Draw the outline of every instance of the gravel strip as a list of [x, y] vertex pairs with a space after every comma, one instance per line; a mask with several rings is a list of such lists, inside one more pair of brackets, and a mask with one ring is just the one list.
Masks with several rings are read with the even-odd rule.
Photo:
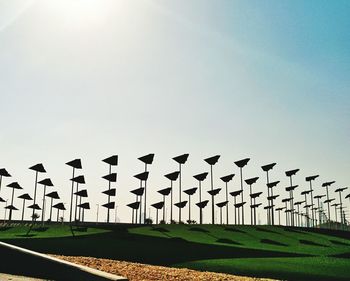
[[7, 274], [0, 273], [0, 280], [3, 281], [44, 281], [47, 279], [40, 279], [27, 277], [23, 276], [19, 276], [15, 275]]
[[266, 279], [236, 276], [227, 274], [208, 272], [197, 271], [193, 270], [150, 265], [105, 259], [89, 257], [59, 256], [55, 256], [55, 257], [78, 264], [86, 266], [110, 273], [126, 277], [131, 281], [148, 281], [165, 280], [170, 281], [174, 280], [179, 281], [190, 281], [192, 280], [209, 281], [267, 281], [272, 279]]

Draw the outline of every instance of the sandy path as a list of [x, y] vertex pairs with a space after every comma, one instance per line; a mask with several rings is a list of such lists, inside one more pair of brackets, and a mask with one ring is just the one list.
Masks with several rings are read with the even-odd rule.
[[267, 281], [272, 279], [264, 279], [247, 277], [237, 276], [227, 274], [197, 271], [193, 270], [157, 266], [135, 263], [105, 259], [101, 259], [89, 257], [58, 256], [56, 257], [58, 258], [97, 269], [99, 270], [126, 277], [131, 281], [148, 281], [165, 280], [170, 281], [174, 280], [179, 281], [192, 281], [190, 280], [206, 281]]

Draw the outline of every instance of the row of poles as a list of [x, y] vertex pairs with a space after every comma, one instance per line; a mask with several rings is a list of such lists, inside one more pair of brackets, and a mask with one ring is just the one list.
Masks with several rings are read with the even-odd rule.
[[[335, 182], [326, 182], [321, 185], [326, 188], [326, 194], [322, 195], [313, 196], [313, 182], [320, 176], [316, 175], [306, 177], [305, 180], [309, 185], [309, 189], [303, 191], [299, 194], [304, 197], [303, 201], [294, 202], [295, 191], [298, 186], [293, 184], [293, 178], [300, 169], [289, 170], [284, 173], [289, 179], [290, 185], [285, 188], [288, 196], [280, 201], [286, 206], [276, 208], [276, 199], [280, 196], [273, 193], [280, 181], [270, 181], [270, 173], [277, 163], [272, 163], [261, 166], [262, 170], [266, 173], [267, 205], [263, 207], [266, 211], [268, 225], [276, 225], [276, 214], [278, 214], [278, 224], [281, 225], [281, 219], [280, 212], [284, 210], [286, 217], [285, 225], [290, 226], [301, 226], [301, 218], [305, 217], [305, 225], [309, 227], [317, 227], [317, 221], [319, 225], [326, 222], [331, 226], [330, 208], [335, 206], [335, 220], [337, 223], [337, 211], [339, 211], [341, 219], [340, 224], [345, 225], [346, 221], [342, 197], [342, 193], [347, 187], [336, 189], [335, 192], [339, 194], [339, 203], [330, 204], [335, 198], [329, 198], [329, 192], [328, 188]], [[229, 224], [229, 194], [233, 197], [234, 215], [234, 224], [245, 224], [244, 206], [247, 202], [244, 201], [244, 182], [249, 186], [250, 222], [253, 226], [257, 224], [257, 210], [263, 203], [257, 203], [258, 199], [264, 192], [253, 192], [253, 185], [258, 181], [259, 177], [255, 177], [244, 180], [243, 173], [243, 169], [251, 159], [247, 158], [234, 162], [239, 169], [240, 181], [240, 189], [232, 192], [228, 192], [228, 183], [234, 178], [235, 174], [230, 174], [220, 178], [225, 185], [225, 201], [220, 202], [215, 204], [215, 196], [219, 194], [222, 188], [214, 188], [214, 178], [213, 167], [218, 161], [221, 155], [216, 155], [203, 160], [210, 165], [210, 189], [208, 192], [211, 198], [211, 223], [215, 225], [215, 206], [219, 207], [220, 215], [220, 223], [223, 224], [223, 208], [226, 207], [226, 224]], [[162, 200], [150, 205], [156, 209], [156, 224], [159, 220], [158, 212], [163, 209], [163, 215], [162, 222], [165, 223], [166, 219], [165, 211], [166, 197], [170, 195], [170, 222], [174, 222], [173, 210], [173, 206], [178, 207], [178, 222], [182, 221], [182, 209], [188, 205], [188, 222], [191, 223], [191, 197], [199, 190], [199, 202], [195, 204], [199, 209], [199, 223], [203, 224], [203, 209], [208, 206], [209, 200], [202, 200], [202, 184], [209, 174], [208, 172], [197, 174], [193, 176], [198, 182], [198, 187], [187, 189], [183, 191], [188, 196], [188, 200], [182, 200], [182, 183], [181, 179], [182, 167], [187, 161], [189, 154], [184, 154], [172, 158], [178, 163], [179, 167], [177, 171], [164, 175], [170, 182], [170, 187], [168, 187], [157, 191], [162, 196]], [[132, 209], [132, 223], [146, 223], [146, 185], [149, 174], [146, 167], [145, 172], [133, 176], [140, 180], [140, 188], [132, 190], [130, 192], [136, 195], [136, 201], [127, 205]], [[179, 180], [179, 202], [173, 203], [173, 196], [174, 182]], [[152, 164], [154, 157], [154, 153], [138, 158], [138, 159], [148, 165]], [[319, 201], [324, 197], [328, 197], [323, 203], [328, 205], [328, 216], [324, 213], [323, 204]], [[142, 207], [142, 203], [144, 208], [144, 217], [143, 222], [141, 217]], [[305, 212], [300, 212], [300, 206], [304, 203]], [[317, 199], [318, 204], [316, 208], [313, 199]], [[145, 195], [144, 203], [142, 200], [143, 195]], [[319, 215], [317, 219], [316, 212], [318, 211]], [[350, 198], [350, 193], [345, 198]], [[307, 200], [309, 195], [310, 201]]]
[[[276, 225], [275, 218], [277, 212], [279, 220], [278, 224], [281, 224], [280, 212], [285, 211], [285, 225], [290, 226], [301, 226], [301, 219], [305, 217], [305, 226], [314, 227], [326, 222], [331, 224], [330, 209], [335, 208], [335, 219], [337, 223], [337, 210], [340, 214], [340, 223], [345, 226], [346, 220], [342, 197], [342, 193], [347, 187], [335, 189], [335, 192], [339, 194], [339, 203], [333, 203], [335, 198], [329, 198], [329, 187], [333, 185], [335, 181], [326, 182], [321, 185], [327, 190], [325, 194], [313, 196], [313, 182], [320, 176], [316, 175], [306, 177], [305, 181], [309, 184], [309, 188], [300, 193], [304, 200], [295, 202], [294, 198], [297, 186], [293, 182], [293, 177], [298, 173], [299, 169], [290, 170], [285, 172], [290, 184], [285, 189], [289, 196], [281, 200], [283, 207], [275, 208], [275, 200], [280, 196], [273, 193], [280, 181], [270, 181], [270, 173], [277, 163], [272, 163], [261, 167], [266, 174], [267, 203], [265, 207], [268, 225]], [[220, 214], [220, 223], [223, 224], [223, 208], [226, 208], [226, 224], [229, 224], [229, 209], [230, 201], [229, 194], [233, 197], [234, 215], [234, 224], [245, 224], [244, 206], [248, 202], [244, 202], [244, 181], [249, 188], [250, 224], [257, 225], [257, 209], [263, 204], [256, 202], [264, 192], [253, 192], [253, 186], [258, 181], [259, 177], [244, 179], [243, 170], [250, 160], [249, 158], [242, 159], [233, 163], [239, 168], [240, 184], [240, 189], [229, 193], [228, 185], [236, 175], [231, 174], [220, 177], [225, 186], [225, 200], [215, 204], [215, 197], [221, 192], [222, 188], [215, 188], [213, 168], [220, 158], [219, 154], [203, 160], [210, 166], [210, 190], [207, 191], [211, 200], [211, 223], [215, 225], [215, 206], [219, 208]], [[156, 223], [158, 223], [158, 211], [163, 210], [162, 222], [166, 222], [165, 207], [166, 199], [170, 194], [170, 222], [174, 222], [173, 206], [178, 207], [178, 221], [182, 222], [182, 209], [188, 206], [188, 222], [191, 223], [191, 197], [198, 191], [200, 200], [195, 204], [199, 209], [199, 223], [203, 224], [203, 209], [207, 207], [209, 200], [202, 200], [202, 183], [207, 179], [209, 172], [200, 173], [193, 176], [198, 182], [198, 186], [184, 190], [182, 190], [182, 167], [187, 161], [190, 154], [183, 154], [172, 158], [178, 165], [178, 170], [164, 175], [170, 182], [170, 187], [156, 191], [162, 196], [162, 200], [151, 205], [156, 211]], [[35, 212], [41, 210], [41, 218], [44, 223], [45, 217], [46, 196], [51, 199], [51, 204], [49, 221], [52, 217], [52, 209], [57, 208], [57, 221], [60, 211], [66, 209], [62, 201], [53, 205], [54, 200], [60, 199], [57, 190], [46, 194], [46, 188], [54, 186], [50, 178], [38, 179], [39, 174], [47, 173], [43, 164], [39, 163], [29, 168], [35, 172], [34, 194], [33, 198], [27, 193], [22, 194], [18, 198], [23, 200], [22, 215], [22, 221], [24, 218], [25, 202], [33, 200], [33, 204], [27, 207], [32, 209], [32, 219], [35, 220]], [[72, 169], [69, 222], [84, 221], [84, 211], [90, 209], [90, 203], [81, 201], [88, 197], [87, 189], [79, 189], [79, 185], [86, 184], [84, 175], [76, 175], [76, 171], [82, 169], [81, 159], [75, 159], [66, 163]], [[129, 191], [136, 196], [136, 200], [128, 205], [132, 210], [132, 223], [147, 223], [147, 181], [149, 176], [148, 165], [152, 165], [154, 158], [154, 153], [137, 158], [144, 164], [144, 171], [134, 176], [139, 182], [139, 188]], [[111, 170], [118, 165], [118, 154], [102, 160], [108, 167], [108, 174], [102, 177], [108, 182], [108, 189], [101, 193], [107, 195], [107, 203], [101, 205], [107, 209], [107, 216], [106, 221], [110, 223], [110, 210], [115, 209], [116, 203], [112, 198], [116, 196], [116, 187], [111, 186], [117, 182], [117, 173]], [[14, 203], [15, 190], [24, 189], [16, 182], [12, 182], [6, 186], [12, 188], [11, 204], [4, 207], [9, 210], [9, 220], [12, 220], [12, 212], [18, 210]], [[44, 186], [44, 192], [41, 208], [37, 203], [37, 184]], [[173, 196], [174, 184], [178, 180], [179, 201], [174, 203]], [[0, 171], [0, 195], [1, 197], [1, 186], [3, 177], [12, 177], [3, 167]], [[188, 200], [182, 200], [182, 191], [188, 196]], [[327, 204], [327, 215], [324, 211], [323, 204]], [[304, 205], [305, 212], [300, 212], [300, 207]], [[323, 197], [327, 197], [324, 202], [319, 202]], [[0, 203], [7, 201], [0, 197]], [[350, 193], [345, 198], [350, 198]], [[317, 206], [313, 203], [317, 200]]]

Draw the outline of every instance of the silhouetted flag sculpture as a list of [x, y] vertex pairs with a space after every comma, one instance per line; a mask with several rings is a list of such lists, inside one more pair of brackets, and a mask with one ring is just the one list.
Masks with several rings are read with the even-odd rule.
[[166, 178], [170, 180], [171, 184], [170, 188], [171, 196], [170, 219], [170, 223], [174, 222], [173, 221], [173, 182], [177, 180], [179, 176], [180, 172], [178, 171], [177, 171], [164, 175]]
[[[170, 187], [163, 189], [158, 191], [158, 193], [160, 193], [163, 197], [164, 206], [163, 211], [163, 219], [164, 223], [166, 223], [165, 210], [165, 197], [169, 195], [171, 192], [172, 188]], [[171, 204], [172, 206], [172, 202], [171, 200]]]
[[285, 224], [286, 226], [290, 226], [288, 214], [290, 211], [287, 206], [288, 202], [292, 201], [291, 200], [290, 198], [284, 198], [286, 199], [282, 199], [282, 203], [285, 203], [285, 213], [286, 219], [285, 217], [286, 222]]
[[[79, 191], [79, 184], [85, 184], [85, 177], [82, 175], [75, 177], [70, 180], [76, 183], [76, 192], [74, 193], [78, 193]], [[75, 195], [75, 211], [74, 215], [75, 221], [78, 221], [80, 218], [80, 209], [78, 214], [78, 195]]]
[[295, 170], [290, 170], [285, 172], [285, 174], [290, 180], [290, 188], [289, 190], [285, 189], [290, 192], [290, 210], [291, 226], [294, 226], [294, 199], [293, 192], [297, 185], [294, 186], [294, 188], [293, 188], [293, 184], [292, 177], [301, 169], [293, 169]]
[[320, 200], [321, 199], [327, 195], [318, 195], [313, 197], [315, 198], [313, 199], [317, 199], [318, 205], [319, 222], [320, 227], [322, 223], [322, 211], [321, 207]]
[[254, 208], [251, 206], [253, 205], [252, 198], [252, 185], [256, 183], [256, 181], [260, 178], [258, 177], [253, 177], [255, 178], [246, 179], [245, 181], [248, 186], [249, 184], [250, 194], [249, 192], [250, 196], [250, 200], [251, 216], [251, 224], [253, 224], [253, 214]]
[[[182, 202], [181, 200], [182, 186], [182, 173], [181, 166], [186, 163], [189, 156], [189, 154], [184, 154], [171, 158], [179, 164], [179, 202], [178, 204]], [[181, 221], [181, 209], [183, 208], [179, 208], [179, 224]], [[176, 203], [175, 206], [177, 206]]]
[[[143, 181], [144, 183], [145, 181], [145, 186], [149, 175], [149, 172], [146, 171], [139, 174], [133, 176], [137, 179], [140, 180], [140, 188], [144, 188], [144, 191], [146, 187], [143, 187]], [[140, 197], [140, 202], [139, 217], [139, 221], [140, 225], [142, 223], [141, 219], [142, 213], [142, 194]], [[146, 216], [147, 215], [144, 215], [144, 219]], [[137, 210], [136, 212], [136, 217], [137, 215]], [[137, 222], [137, 217], [136, 219], [136, 224]], [[144, 195], [144, 192], [143, 193]]]
[[227, 206], [228, 202], [229, 201], [223, 201], [225, 202], [221, 202], [216, 204], [220, 211], [220, 224], [223, 224], [222, 219], [222, 208], [226, 206]]
[[267, 221], [268, 219], [268, 217], [272, 208], [273, 208], [273, 205], [267, 205], [269, 206], [265, 206], [264, 208], [266, 211]]
[[11, 176], [7, 171], [5, 168], [1, 168], [0, 171], [0, 191], [1, 193], [2, 182], [2, 178], [5, 177], [11, 177]]
[[[87, 190], [85, 189], [81, 190], [77, 191], [79, 192], [74, 193], [79, 199], [79, 204], [78, 206], [83, 204], [82, 202], [82, 198], [87, 198], [88, 196]], [[82, 214], [84, 211], [84, 209], [83, 208], [79, 208], [79, 213], [78, 220], [80, 221], [81, 217], [82, 219]], [[104, 205], [101, 206], [105, 207]], [[111, 201], [110, 203], [112, 203]], [[109, 204], [108, 202], [107, 204]]]
[[12, 191], [11, 204], [8, 206], [4, 208], [11, 210], [9, 212], [9, 221], [11, 221], [12, 217], [12, 211], [14, 210], [18, 210], [14, 205], [14, 199], [15, 189], [19, 190], [24, 189], [17, 183], [19, 182], [13, 182], [9, 184], [6, 186], [12, 188]]
[[300, 227], [301, 225], [300, 219], [301, 215], [300, 210], [300, 205], [304, 203], [306, 201], [297, 201], [299, 202], [295, 202], [294, 205], [295, 206], [297, 206], [297, 213], [296, 211], [297, 215], [297, 219], [298, 218], [297, 222], [297, 226]]
[[[152, 164], [154, 160], [154, 156], [156, 156], [152, 153], [138, 158], [138, 160], [139, 160], [145, 164], [145, 172], [148, 172], [147, 167], [147, 165], [151, 165]], [[144, 222], [146, 222], [147, 215], [147, 180], [146, 178], [144, 185]], [[142, 202], [140, 202], [141, 207], [140, 210], [140, 216], [142, 212], [141, 213], [142, 206]], [[141, 224], [141, 219], [140, 222]]]
[[308, 205], [307, 199], [307, 195], [311, 192], [310, 190], [306, 190], [301, 192], [301, 195], [304, 195], [304, 199], [305, 205], [304, 207], [306, 212], [306, 226], [309, 227], [310, 227], [309, 214], [309, 207], [311, 207], [311, 205]]
[[[43, 165], [44, 164], [39, 163], [29, 168], [30, 169], [34, 171], [35, 171], [35, 178], [34, 193], [32, 209], [33, 209], [32, 214], [32, 220], [34, 220], [34, 214], [37, 206], [36, 201], [37, 184], [38, 182], [38, 173], [46, 173], [46, 171]], [[39, 209], [40, 211], [40, 208]]]
[[188, 222], [190, 225], [191, 221], [191, 196], [196, 192], [197, 188], [198, 187], [195, 187], [190, 189], [184, 190], [184, 194], [185, 192], [189, 197], [189, 217]]
[[[268, 164], [261, 167], [264, 172], [266, 172], [266, 176], [267, 178], [266, 183], [268, 188], [267, 189], [268, 193], [268, 197], [270, 197], [270, 189], [268, 185], [270, 183], [269, 176], [269, 171], [273, 169], [276, 164], [277, 163], [270, 163], [272, 164]], [[267, 224], [270, 225], [274, 225], [274, 213], [273, 208], [268, 208], [267, 210], [268, 214], [267, 218], [268, 218]], [[274, 205], [273, 204], [273, 202], [270, 202], [268, 199], [268, 206]]]
[[156, 224], [158, 224], [158, 211], [164, 207], [164, 202], [163, 201], [150, 205], [156, 209]]
[[173, 204], [180, 209], [180, 210], [186, 206], [187, 205], [187, 201], [183, 201]]
[[257, 205], [256, 201], [256, 197], [257, 199], [262, 193], [263, 192], [259, 192], [255, 193], [252, 193], [250, 196], [253, 201], [253, 202], [251, 206], [253, 213], [253, 224], [255, 225], [257, 224], [256, 220], [256, 216], [257, 208], [261, 206], [263, 204], [259, 203]]
[[[229, 174], [229, 175], [221, 177], [220, 179], [225, 183], [226, 201], [230, 202], [229, 201], [228, 194], [229, 194], [228, 191], [228, 182], [230, 182], [233, 178], [236, 175], [234, 174]], [[226, 204], [226, 223], [228, 226], [229, 222], [229, 204]]]
[[50, 178], [45, 178], [47, 179], [44, 179], [38, 182], [38, 184], [40, 184], [44, 186], [43, 200], [42, 211], [42, 223], [44, 223], [45, 215], [45, 205], [46, 205], [45, 203], [46, 187], [49, 186], [51, 187], [54, 186]]
[[[245, 202], [244, 201], [243, 190], [243, 167], [245, 167], [250, 160], [250, 158], [247, 158], [234, 162], [235, 163], [238, 168], [239, 166], [240, 171], [241, 185], [241, 203]], [[244, 226], [244, 204], [240, 204], [239, 206], [241, 206], [242, 210], [242, 223]]]
[[273, 192], [273, 188], [277, 186], [280, 182], [281, 181], [273, 181], [275, 182], [270, 182], [267, 184], [268, 190], [270, 190], [269, 194], [271, 195], [267, 197], [269, 204], [269, 206], [273, 206], [269, 209], [269, 213], [268, 213], [271, 220], [271, 224], [274, 225], [274, 200], [280, 196], [278, 195], [274, 195]]
[[[117, 166], [118, 164], [118, 155], [114, 155], [112, 156], [107, 158], [103, 160], [101, 160], [109, 165], [109, 170], [108, 174], [111, 175], [112, 173], [112, 166]], [[102, 192], [108, 196], [108, 200], [107, 204], [111, 202], [110, 196], [115, 196], [116, 192], [116, 189], [114, 189], [114, 193], [108, 192], [110, 193], [106, 193]], [[110, 210], [111, 209], [107, 208], [107, 223], [111, 222], [110, 221]], [[111, 183], [115, 181], [108, 180], [108, 191], [112, 190], [111, 189]]]
[[126, 205], [132, 209], [132, 224], [134, 224], [134, 211], [136, 211], [140, 206], [140, 202], [134, 202]]
[[[104, 179], [108, 181], [108, 191], [112, 190], [111, 189], [111, 183], [113, 183], [117, 182], [117, 173], [110, 173], [102, 177]], [[110, 208], [107, 208], [107, 216], [106, 220], [108, 224], [110, 221]], [[113, 205], [108, 203], [111, 203], [110, 198], [110, 196], [108, 196], [108, 200], [107, 204], [101, 205], [104, 206], [111, 206]], [[111, 166], [112, 168], [111, 164], [109, 167], [109, 171], [111, 171]]]
[[[136, 202], [141, 202], [141, 199], [144, 193], [144, 188], [142, 187], [135, 189], [131, 191], [130, 192], [136, 195]], [[136, 224], [137, 222], [137, 218], [138, 218], [137, 214], [137, 210], [136, 209], [135, 220]], [[140, 224], [141, 222], [141, 211], [140, 209], [140, 214], [139, 219], [140, 217]]]
[[[209, 195], [211, 195], [212, 199], [212, 203], [213, 202], [213, 198], [217, 195], [218, 195], [221, 190], [221, 188], [216, 188], [218, 189], [213, 189], [208, 191]], [[213, 220], [212, 218], [212, 222], [213, 224]], [[214, 222], [215, 224], [215, 219]]]
[[230, 195], [234, 197], [234, 211], [235, 225], [239, 224], [239, 219], [240, 215], [239, 213], [239, 209], [237, 209], [237, 202], [236, 197], [240, 195], [242, 192], [242, 190], [238, 190], [238, 191], [231, 192]]
[[57, 192], [56, 191], [52, 191], [54, 192], [51, 192], [45, 195], [51, 199], [50, 210], [49, 220], [52, 221], [52, 216], [53, 200], [56, 199], [60, 199], [60, 198]]
[[84, 220], [85, 210], [89, 210], [90, 208], [90, 204], [88, 202], [82, 203], [77, 206], [82, 210], [82, 214], [81, 221], [84, 222]]
[[345, 188], [339, 188], [334, 191], [337, 193], [339, 193], [339, 198], [340, 214], [340, 222], [343, 229], [344, 229], [345, 223], [346, 223], [343, 215], [343, 208], [342, 195], [341, 193], [349, 188], [347, 187], [343, 187]]
[[336, 225], [338, 223], [337, 216], [337, 208], [339, 205], [339, 203], [335, 203], [330, 206], [335, 207], [335, 219]]
[[276, 208], [277, 213], [278, 211], [279, 225], [281, 225], [281, 221], [280, 212], [284, 210], [286, 208], [284, 207], [278, 207], [280, 208]]
[[[200, 224], [203, 224], [203, 208], [208, 204], [201, 204], [202, 200], [202, 187], [201, 185], [203, 181], [207, 178], [208, 173], [206, 172], [192, 176], [197, 180], [198, 180], [199, 186], [199, 203], [196, 204], [199, 208], [200, 212]], [[204, 206], [202, 207], [199, 206]]]
[[328, 217], [329, 229], [331, 226], [330, 209], [330, 202], [331, 202], [329, 198], [329, 188], [333, 183], [334, 185], [335, 181], [329, 181], [331, 182], [326, 182], [322, 184], [322, 187], [326, 187], [326, 192], [327, 200], [324, 202], [327, 203], [328, 209]]
[[[204, 161], [208, 163], [210, 165], [210, 169], [211, 185], [211, 192], [214, 188], [214, 184], [213, 171], [213, 167], [218, 161], [220, 157], [220, 155], [215, 155], [215, 156], [204, 159]], [[214, 208], [215, 204], [214, 200], [214, 196], [215, 195], [211, 194], [212, 200], [212, 224], [215, 224], [215, 212]]]
[[311, 194], [311, 198], [312, 214], [312, 227], [315, 227], [316, 226], [315, 222], [314, 205], [313, 198], [313, 194], [312, 181], [314, 181], [317, 177], [318, 179], [319, 175], [315, 175], [313, 176], [309, 176], [305, 178], [306, 182], [309, 182], [310, 190]]
[[22, 220], [21, 218], [22, 222], [24, 220], [25, 206], [25, 201], [28, 200], [32, 200], [32, 199], [28, 193], [24, 193], [26, 194], [23, 194], [19, 196], [18, 197], [18, 198], [23, 200], [22, 215]]
[[[72, 178], [75, 178], [75, 169], [82, 169], [81, 159], [75, 159], [73, 160], [68, 162], [65, 164], [71, 167], [72, 167]], [[74, 184], [76, 182], [72, 181], [71, 192], [70, 212], [70, 222], [72, 222], [73, 212], [73, 202]]]
[[60, 210], [65, 211], [66, 209], [63, 203], [60, 203], [53, 205], [54, 206], [52, 207], [57, 209], [57, 223], [59, 220], [59, 212]]

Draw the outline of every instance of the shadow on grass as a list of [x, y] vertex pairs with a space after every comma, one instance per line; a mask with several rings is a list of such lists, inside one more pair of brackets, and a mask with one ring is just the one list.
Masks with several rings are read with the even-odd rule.
[[312, 246], [325, 247], [329, 247], [328, 245], [324, 245], [313, 241], [301, 239], [300, 238], [299, 243], [302, 244]]
[[261, 232], [270, 233], [279, 234], [281, 233], [272, 230], [258, 227], [257, 226], [256, 230]]
[[77, 237], [52, 238], [38, 239], [7, 239], [6, 242], [22, 247], [40, 252], [59, 255], [80, 256], [91, 256], [95, 257], [160, 265], [170, 265], [190, 261], [206, 259], [238, 258], [259, 257], [287, 257], [306, 256], [296, 254], [265, 250], [260, 250], [236, 247], [232, 245], [229, 246], [197, 243], [186, 241], [181, 238], [163, 238], [129, 233], [127, 229], [112, 232], [89, 235], [84, 236], [84, 239], [77, 239]]
[[167, 233], [171, 232], [169, 230], [162, 227], [153, 227], [152, 230], [153, 231], [159, 232], [163, 234], [164, 236], [169, 238], [173, 238], [172, 236]]
[[74, 231], [77, 232], [87, 232], [88, 228], [86, 227], [77, 227], [71, 230], [74, 232]]
[[246, 232], [239, 229], [238, 229], [231, 227], [225, 227], [224, 230], [227, 231], [239, 233], [246, 233]]
[[283, 229], [286, 230], [284, 231], [295, 233], [308, 235], [309, 233], [304, 231], [298, 230], [294, 228], [287, 227]]
[[261, 239], [260, 242], [264, 244], [274, 245], [281, 246], [287, 246], [289, 245], [280, 242], [269, 239]]
[[329, 257], [342, 258], [346, 259], [350, 259], [350, 252], [348, 252], [346, 253], [339, 254], [333, 255], [329, 255]]
[[243, 245], [242, 243], [234, 241], [230, 239], [224, 238], [219, 238], [221, 239], [217, 239], [216, 242], [219, 243], [227, 244], [236, 245]]
[[209, 233], [211, 232], [207, 230], [199, 227], [192, 227], [188, 229], [190, 230], [188, 231], [200, 232], [205, 233]]
[[345, 243], [340, 241], [334, 240], [328, 240], [333, 244], [343, 246], [350, 246], [350, 244], [349, 243]]

